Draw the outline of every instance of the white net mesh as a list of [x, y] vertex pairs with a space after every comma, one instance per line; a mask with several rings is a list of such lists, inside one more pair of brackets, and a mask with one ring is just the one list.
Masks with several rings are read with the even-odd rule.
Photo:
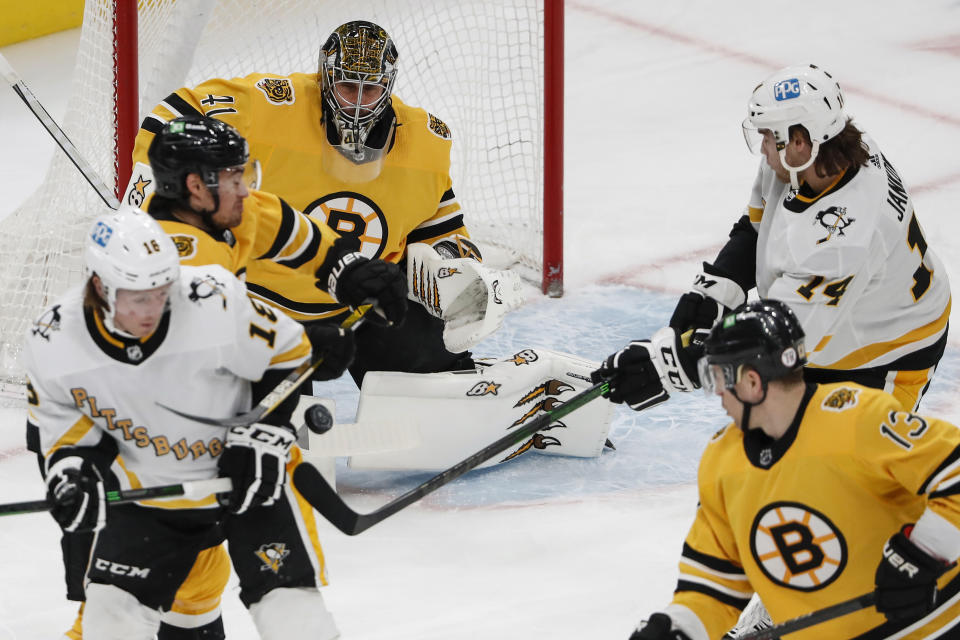
[[[542, 259], [543, 0], [139, 0], [140, 116], [179, 86], [191, 86], [209, 78], [242, 76], [252, 72], [316, 72], [318, 47], [336, 26], [351, 19], [367, 19], [381, 24], [394, 39], [401, 55], [395, 93], [405, 101], [439, 115], [454, 131], [453, 180], [472, 235], [486, 247], [496, 246], [498, 267], [512, 262], [527, 278], [539, 280]], [[20, 208], [3, 221], [7, 241], [0, 248], [0, 391], [17, 394], [22, 375], [17, 359], [25, 330], [43, 307], [82, 277], [82, 237], [92, 218], [106, 206], [59, 150], [40, 189]], [[115, 181], [114, 145], [113, 4], [111, 0], [87, 0], [68, 112], [60, 125], [108, 186]]]

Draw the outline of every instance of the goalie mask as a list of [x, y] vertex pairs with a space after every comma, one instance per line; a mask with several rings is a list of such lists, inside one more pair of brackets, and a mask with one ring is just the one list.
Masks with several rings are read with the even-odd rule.
[[123, 205], [117, 210], [105, 212], [96, 218], [85, 239], [84, 272], [87, 281], [95, 274], [99, 279], [108, 309], [104, 310], [104, 323], [111, 332], [118, 332], [115, 321], [117, 290], [145, 291], [175, 282], [179, 276], [179, 253], [173, 241], [150, 215], [133, 206]]
[[[762, 141], [759, 130], [769, 130], [773, 136], [783, 167], [789, 171], [793, 189], [799, 188], [797, 173], [811, 166], [816, 159], [820, 146], [840, 133], [845, 127], [847, 118], [844, 109], [844, 98], [839, 85], [829, 73], [811, 64], [788, 67], [776, 72], [763, 81], [753, 92], [748, 104], [748, 114], [742, 125], [745, 139], [751, 152], [758, 155]], [[809, 160], [799, 167], [790, 166], [785, 157], [785, 151], [790, 139], [789, 128], [795, 125], [802, 125], [809, 134], [812, 148]]]
[[[331, 152], [323, 157], [325, 170], [338, 175], [343, 172], [347, 180], [353, 182], [367, 181], [376, 177], [392, 141], [396, 119], [391, 103], [391, 92], [396, 78], [398, 53], [393, 41], [383, 28], [368, 21], [351, 21], [340, 26], [332, 33], [320, 50], [319, 61], [319, 80], [323, 106], [323, 124]], [[336, 164], [337, 154], [354, 165], [370, 165], [361, 171], [349, 172], [349, 166]]]
[[743, 367], [747, 366], [759, 373], [764, 391], [764, 399], [769, 381], [782, 378], [799, 369], [807, 362], [804, 343], [805, 336], [799, 321], [788, 305], [778, 300], [768, 299], [746, 303], [724, 317], [714, 325], [704, 343], [704, 356], [698, 361], [698, 371], [703, 388], [710, 395], [719, 394], [728, 389], [736, 395], [734, 388], [742, 375]]
[[214, 211], [196, 211], [202, 215], [213, 214], [219, 207], [219, 171], [232, 170], [244, 172], [246, 182], [252, 189], [259, 186], [259, 164], [255, 161], [248, 166], [249, 154], [247, 141], [231, 126], [216, 119], [203, 116], [190, 115], [176, 118], [167, 123], [155, 136], [148, 150], [148, 156], [155, 181], [155, 194], [173, 200], [190, 210], [195, 212], [189, 204], [190, 194], [185, 181], [189, 173], [199, 174], [214, 198]]

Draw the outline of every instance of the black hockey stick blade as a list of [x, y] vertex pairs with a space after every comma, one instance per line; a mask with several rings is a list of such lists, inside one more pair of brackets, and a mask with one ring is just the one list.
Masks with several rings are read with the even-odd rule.
[[[204, 497], [213, 493], [226, 493], [232, 490], [232, 481], [228, 478], [215, 478], [213, 479], [188, 482], [179, 484], [163, 485], [123, 491], [107, 491], [105, 496], [106, 502], [112, 504], [129, 502], [146, 499], [174, 497]], [[52, 505], [45, 500], [36, 500], [21, 502], [0, 504], [0, 516], [39, 512], [49, 510]]]
[[508, 434], [376, 510], [366, 514], [357, 513], [347, 505], [313, 465], [305, 462], [297, 466], [293, 475], [293, 483], [304, 498], [333, 525], [346, 535], [355, 535], [364, 531], [415, 502], [513, 445], [525, 439], [559, 419], [583, 406], [608, 390], [608, 382], [599, 382], [526, 424]]
[[739, 640], [774, 640], [784, 635], [798, 631], [871, 606], [875, 603], [875, 592], [868, 592], [857, 597], [802, 615], [764, 629], [752, 632], [742, 636]]
[[[210, 426], [230, 428], [238, 426], [247, 426], [261, 420], [275, 409], [296, 389], [310, 377], [323, 361], [322, 357], [313, 362], [306, 361], [292, 371], [266, 395], [251, 410], [236, 416], [224, 418], [210, 418], [187, 413], [157, 402], [157, 405], [181, 417]], [[352, 312], [341, 324], [341, 328], [352, 331], [361, 326], [364, 316], [373, 305], [365, 303]]]

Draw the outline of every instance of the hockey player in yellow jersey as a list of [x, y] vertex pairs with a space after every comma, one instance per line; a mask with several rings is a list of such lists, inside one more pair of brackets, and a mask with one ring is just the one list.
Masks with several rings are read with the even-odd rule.
[[721, 638], [756, 591], [777, 623], [872, 592], [876, 604], [790, 634], [789, 638], [900, 638], [955, 637], [960, 623], [960, 480], [960, 429], [950, 423], [905, 411], [892, 395], [853, 383], [816, 384], [804, 381], [805, 345], [800, 322], [789, 306], [773, 299], [745, 304], [723, 318], [707, 335], [698, 368], [705, 391], [718, 395], [733, 423], [713, 436], [702, 457], [698, 476], [699, 506], [681, 554], [677, 587], [671, 604], [641, 623], [630, 640], [703, 640]]
[[[667, 326], [648, 341], [635, 342], [619, 353], [619, 369], [632, 380], [613, 398], [639, 409], [664, 400], [672, 393], [697, 387], [696, 368], [700, 339], [723, 313], [741, 304], [749, 291], [785, 301], [797, 312], [807, 337], [806, 379], [818, 382], [852, 381], [892, 393], [907, 410], [916, 410], [946, 346], [951, 300], [949, 280], [933, 245], [924, 234], [910, 196], [897, 170], [873, 139], [858, 129], [847, 115], [841, 86], [829, 73], [811, 64], [787, 67], [774, 73], [752, 90], [743, 129], [751, 150], [763, 155], [744, 213], [713, 263], [705, 263], [691, 290], [681, 297]], [[692, 345], [682, 348], [677, 337], [692, 331]]]
[[[255, 73], [235, 79], [212, 79], [192, 88], [181, 88], [171, 94], [146, 117], [137, 138], [134, 153], [135, 169], [128, 197], [135, 200], [150, 190], [147, 151], [154, 135], [173, 117], [190, 114], [211, 116], [233, 125], [249, 142], [252, 156], [261, 161], [263, 186], [315, 220], [326, 223], [341, 235], [343, 241], [364, 256], [401, 264], [410, 243], [428, 243], [445, 257], [480, 256], [470, 239], [449, 176], [452, 138], [449, 127], [436, 116], [401, 101], [392, 91], [397, 72], [398, 53], [394, 42], [381, 27], [366, 21], [352, 21], [335, 29], [320, 50], [319, 73]], [[416, 303], [402, 326], [385, 328], [369, 323], [357, 332], [357, 355], [351, 372], [359, 383], [366, 370], [433, 372], [473, 367], [469, 352], [446, 349], [443, 339], [444, 322]], [[315, 279], [304, 273], [293, 273], [273, 263], [262, 261], [248, 267], [247, 289], [302, 321], [335, 321], [343, 316], [345, 307], [314, 287]]]

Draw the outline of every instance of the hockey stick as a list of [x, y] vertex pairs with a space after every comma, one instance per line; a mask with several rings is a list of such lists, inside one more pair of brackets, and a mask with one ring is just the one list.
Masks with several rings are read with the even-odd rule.
[[743, 636], [738, 640], [774, 640], [781, 636], [795, 632], [874, 605], [875, 597], [875, 592], [869, 592], [862, 595], [791, 619], [764, 629], [752, 632]]
[[112, 209], [117, 209], [120, 204], [116, 196], [105, 184], [97, 173], [81, 154], [69, 138], [25, 84], [3, 55], [0, 53], [0, 74], [36, 117], [104, 202]]
[[[213, 478], [215, 479], [185, 482], [180, 484], [164, 485], [121, 491], [107, 491], [105, 495], [106, 502], [110, 504], [124, 503], [144, 499], [174, 497], [201, 498], [216, 493], [229, 493], [232, 489], [232, 481], [228, 478]], [[15, 515], [49, 510], [53, 506], [45, 500], [30, 501], [0, 504], [0, 516], [9, 515]]]
[[[186, 413], [158, 402], [157, 405], [177, 415], [190, 420], [213, 426], [229, 428], [239, 426], [247, 426], [259, 421], [273, 411], [295, 390], [310, 377], [323, 362], [323, 358], [318, 358], [315, 362], [306, 361], [293, 370], [268, 393], [262, 398], [258, 404], [249, 411], [234, 417], [215, 419]], [[340, 327], [349, 331], [353, 331], [361, 325], [368, 310], [372, 308], [373, 304], [363, 304], [355, 310], [341, 323]]]
[[328, 483], [314, 466], [306, 462], [297, 466], [293, 475], [293, 483], [302, 496], [322, 515], [338, 529], [348, 535], [356, 535], [412, 504], [514, 444], [528, 437], [608, 391], [608, 381], [595, 384], [571, 398], [567, 401], [508, 434], [371, 513], [361, 514], [351, 509]]

